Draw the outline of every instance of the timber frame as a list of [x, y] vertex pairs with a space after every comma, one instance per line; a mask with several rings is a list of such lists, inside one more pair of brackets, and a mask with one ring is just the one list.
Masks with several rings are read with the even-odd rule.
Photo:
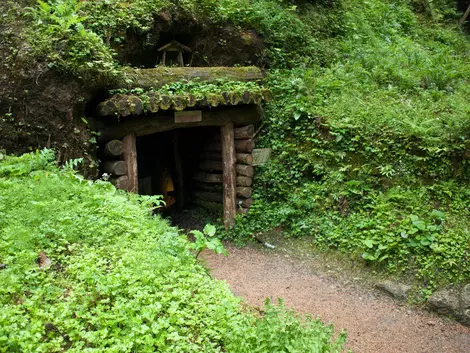
[[[247, 213], [252, 201], [253, 158], [251, 154], [254, 148], [254, 124], [260, 120], [262, 115], [261, 101], [269, 99], [269, 94], [264, 94], [263, 97], [251, 98], [249, 92], [245, 92], [246, 99], [231, 103], [230, 99], [217, 107], [202, 105], [185, 106], [181, 107], [165, 102], [162, 110], [161, 97], [157, 103], [159, 107], [156, 111], [139, 109], [138, 100], [131, 96], [125, 98], [113, 96], [98, 105], [96, 124], [100, 133], [99, 142], [104, 148], [106, 160], [103, 164], [103, 170], [111, 176], [110, 180], [119, 188], [132, 192], [139, 192], [139, 180], [137, 160], [137, 139], [140, 137], [175, 130], [172, 134], [173, 153], [176, 170], [177, 199], [184, 200], [183, 186], [182, 157], [178, 146], [179, 130], [202, 126], [219, 127], [219, 136], [212, 141], [204, 141], [204, 151], [201, 156], [198, 169], [192, 177], [192, 182], [197, 183], [198, 187], [191, 196], [192, 201], [221, 203], [223, 207], [223, 220], [226, 228], [233, 227], [236, 213]], [[242, 68], [243, 75], [248, 72], [258, 78], [262, 74], [251, 68]], [[137, 75], [144, 78], [146, 70], [141, 70]], [[210, 72], [207, 67], [203, 71]], [[213, 68], [218, 72], [221, 68]], [[155, 70], [150, 69], [153, 76]], [[227, 70], [233, 74], [235, 70]], [[179, 72], [185, 68], [178, 68]]]

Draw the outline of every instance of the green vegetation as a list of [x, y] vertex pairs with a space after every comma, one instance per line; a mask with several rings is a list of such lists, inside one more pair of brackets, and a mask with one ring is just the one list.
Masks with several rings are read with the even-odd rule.
[[249, 237], [253, 233], [280, 226], [288, 236], [312, 235], [320, 246], [340, 249], [393, 273], [413, 275], [419, 280], [424, 297], [439, 284], [468, 281], [470, 264], [468, 192], [470, 127], [468, 98], [470, 94], [468, 83], [470, 44], [456, 24], [455, 2], [450, 0], [340, 0], [326, 1], [226, 0], [222, 1], [202, 0], [174, 1], [148, 0], [106, 0], [100, 1], [50, 0], [31, 11], [35, 26], [35, 35], [31, 35], [33, 46], [55, 68], [80, 76], [115, 75], [121, 70], [114, 56], [126, 43], [128, 32], [138, 33], [150, 45], [155, 42], [153, 28], [159, 16], [190, 18], [200, 25], [216, 25], [230, 23], [240, 29], [255, 29], [266, 44], [265, 58], [269, 71], [266, 84], [274, 94], [274, 101], [267, 105], [265, 126], [260, 135], [259, 147], [273, 147], [273, 161], [258, 169], [256, 203], [249, 218], [243, 218], [230, 236]]
[[[0, 156], [0, 292], [0, 352], [228, 352], [269, 352], [274, 351], [307, 352], [340, 352], [345, 339], [344, 334], [333, 340], [333, 328], [316, 320], [301, 318], [281, 305], [275, 306], [269, 303], [261, 314], [243, 308], [224, 283], [212, 280], [197, 262], [190, 249], [200, 250], [206, 247], [221, 252], [220, 243], [197, 235], [199, 242], [192, 244], [151, 210], [160, 203], [159, 198], [131, 195], [118, 191], [108, 182], [86, 180], [72, 170], [80, 161], [72, 161], [60, 170], [55, 166], [53, 153], [47, 149], [39, 153], [13, 157]], [[214, 227], [207, 226], [206, 232], [210, 239], [214, 233]]]
[[[440, 12], [416, 13], [410, 1], [348, 1], [328, 13], [342, 31], [319, 45], [330, 45], [335, 54], [327, 64], [311, 62], [301, 68], [272, 70], [268, 80], [275, 99], [268, 106], [266, 127], [261, 135], [261, 147], [273, 147], [275, 159], [258, 174], [258, 201], [249, 217], [238, 224], [237, 235], [249, 236], [270, 227], [282, 226], [287, 236], [312, 235], [320, 246], [339, 249], [394, 273], [411, 275], [418, 280], [424, 297], [440, 284], [467, 281], [470, 275], [470, 251], [468, 195], [468, 163], [466, 159], [470, 129], [467, 76], [470, 45], [464, 35], [442, 22], [453, 18], [445, 5]], [[298, 14], [305, 23], [313, 23], [317, 15], [315, 8], [308, 8]]]

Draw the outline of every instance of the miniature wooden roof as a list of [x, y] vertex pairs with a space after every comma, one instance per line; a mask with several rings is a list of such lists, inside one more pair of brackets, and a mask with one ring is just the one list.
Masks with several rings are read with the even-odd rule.
[[180, 43], [175, 40], [172, 40], [171, 42], [159, 48], [158, 51], [182, 51], [191, 52], [192, 50], [188, 47]]

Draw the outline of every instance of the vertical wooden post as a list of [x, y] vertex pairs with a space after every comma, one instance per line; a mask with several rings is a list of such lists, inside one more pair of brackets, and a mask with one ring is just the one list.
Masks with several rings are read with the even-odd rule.
[[131, 133], [123, 138], [122, 141], [124, 144], [124, 151], [122, 155], [124, 161], [126, 162], [128, 169], [129, 186], [127, 191], [131, 192], [138, 193], [138, 177], [137, 160], [136, 137], [135, 133]]
[[222, 155], [223, 165], [223, 205], [224, 209], [223, 220], [226, 229], [230, 228], [234, 223], [236, 212], [236, 170], [235, 166], [236, 160], [234, 134], [234, 127], [233, 122], [230, 122], [221, 128]]
[[174, 129], [172, 138], [173, 146], [173, 150], [175, 166], [176, 175], [177, 193], [177, 204], [178, 210], [182, 210], [185, 204], [184, 181], [184, 175], [183, 171], [182, 160], [179, 145], [179, 131]]

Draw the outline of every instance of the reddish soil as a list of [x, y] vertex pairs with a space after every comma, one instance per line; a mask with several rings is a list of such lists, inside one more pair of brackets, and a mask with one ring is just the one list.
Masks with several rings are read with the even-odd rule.
[[317, 258], [300, 259], [279, 251], [271, 251], [255, 246], [237, 248], [228, 244], [229, 257], [207, 253], [203, 254], [214, 277], [227, 282], [235, 294], [245, 298], [251, 305], [262, 306], [266, 297], [283, 298], [286, 304], [301, 313], [308, 313], [328, 323], [333, 323], [337, 329], [345, 328], [348, 333], [347, 347], [355, 352], [372, 353], [439, 353], [470, 352], [470, 329], [450, 320], [413, 307], [409, 307], [386, 296], [368, 284], [355, 281], [347, 276], [337, 276], [323, 270], [325, 263], [315, 265], [315, 261], [323, 261]]

